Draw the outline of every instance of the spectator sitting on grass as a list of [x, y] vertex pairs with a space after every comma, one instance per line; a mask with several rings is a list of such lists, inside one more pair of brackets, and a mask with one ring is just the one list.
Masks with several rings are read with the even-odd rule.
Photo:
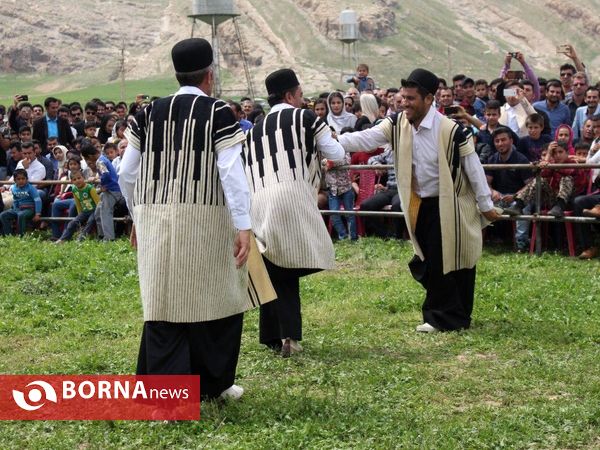
[[73, 187], [72, 191], [78, 215], [74, 219], [70, 221], [59, 239], [56, 243], [59, 244], [71, 239], [73, 235], [78, 228], [83, 228], [78, 239], [80, 241], [84, 240], [91, 232], [95, 224], [94, 214], [96, 208], [100, 201], [100, 199], [94, 187], [85, 181], [83, 174], [79, 171], [72, 171], [70, 176]]
[[[10, 191], [13, 198], [13, 204], [11, 209], [4, 211], [0, 214], [0, 221], [2, 225], [2, 235], [18, 234], [22, 237], [29, 219], [37, 223], [40, 219], [42, 204], [38, 190], [28, 182], [27, 170], [21, 169], [16, 169], [13, 175], [15, 184], [11, 186]], [[17, 223], [16, 233], [13, 232], [13, 221]]]

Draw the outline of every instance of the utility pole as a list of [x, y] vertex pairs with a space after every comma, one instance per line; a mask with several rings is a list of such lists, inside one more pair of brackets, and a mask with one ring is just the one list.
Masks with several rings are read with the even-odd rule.
[[452, 63], [451, 48], [449, 44], [447, 44], [447, 59], [448, 71], [447, 80], [451, 80], [452, 76]]
[[119, 69], [120, 73], [120, 99], [121, 101], [125, 101], [125, 41], [123, 38], [122, 43], [121, 50], [120, 67]]

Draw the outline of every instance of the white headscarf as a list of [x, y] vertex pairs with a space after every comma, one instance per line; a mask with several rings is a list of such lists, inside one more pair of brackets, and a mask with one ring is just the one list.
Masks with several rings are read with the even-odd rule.
[[373, 94], [363, 94], [360, 98], [360, 102], [362, 113], [369, 119], [372, 124], [379, 118], [379, 109], [377, 101]]
[[[342, 94], [338, 92], [333, 92], [327, 97], [327, 102], [329, 111], [327, 117], [327, 121], [329, 126], [333, 127], [337, 134], [341, 134], [341, 130], [346, 127], [350, 127], [354, 128], [357, 118], [355, 115], [347, 112], [344, 107], [344, 99]], [[333, 114], [331, 106], [331, 100], [333, 97], [337, 97], [341, 99], [342, 103], [342, 109], [341, 113], [337, 115]]]

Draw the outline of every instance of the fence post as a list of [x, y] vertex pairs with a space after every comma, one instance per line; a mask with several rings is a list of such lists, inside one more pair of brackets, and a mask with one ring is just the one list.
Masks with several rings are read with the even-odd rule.
[[[542, 190], [541, 185], [541, 171], [536, 169], [536, 216], [540, 216], [541, 212]], [[540, 256], [542, 252], [542, 233], [540, 227], [542, 224], [542, 222], [538, 222], [534, 220], [532, 225], [536, 227], [536, 238], [535, 247], [537, 256]]]

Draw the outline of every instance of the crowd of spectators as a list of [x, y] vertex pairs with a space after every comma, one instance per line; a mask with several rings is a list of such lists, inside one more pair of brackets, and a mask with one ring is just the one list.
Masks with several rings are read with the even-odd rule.
[[[578, 163], [600, 163], [600, 84], [594, 84], [572, 46], [566, 46], [564, 53], [571, 61], [561, 65], [555, 79], [538, 78], [522, 52], [508, 52], [496, 78], [490, 81], [457, 74], [448, 82], [441, 78], [435, 101], [436, 110], [462, 124], [473, 137], [477, 153], [483, 164], [531, 164], [531, 170], [487, 169], [486, 173], [495, 204], [514, 216], [535, 211], [535, 170], [542, 170], [542, 204], [538, 206], [554, 217], [563, 217], [568, 210], [577, 216], [600, 217], [600, 170], [576, 169]], [[9, 108], [0, 105], [0, 179], [15, 182], [3, 188], [0, 219], [3, 234], [23, 233], [29, 223], [43, 229], [49, 226], [52, 239], [59, 243], [69, 239], [81, 228], [80, 240], [94, 233], [107, 241], [116, 237], [113, 215], [128, 215], [118, 185], [119, 163], [127, 146], [125, 132], [129, 118], [152, 100], [140, 94], [131, 105], [93, 98], [83, 106], [79, 103], [64, 104], [58, 99], [48, 96], [43, 105], [31, 103], [18, 94]], [[343, 161], [322, 161], [323, 175], [318, 200], [321, 209], [401, 210], [394, 170], [375, 170], [368, 177], [365, 171], [351, 171], [337, 168], [349, 164], [393, 164], [392, 148], [379, 148], [351, 154]], [[305, 99], [304, 107], [312, 109], [337, 134], [365, 129], [404, 109], [401, 88], [378, 86], [366, 64], [359, 64], [355, 75], [346, 80], [351, 86], [346, 90], [336, 90]], [[339, 239], [358, 239], [358, 232], [388, 238], [402, 238], [401, 220], [343, 218], [332, 216], [332, 234]], [[242, 98], [239, 103], [230, 99], [229, 103], [245, 133], [265, 116], [264, 105], [249, 98]], [[529, 246], [529, 221], [517, 220], [513, 233], [496, 226], [490, 234], [492, 239], [514, 239], [516, 250], [523, 251]], [[588, 223], [576, 226], [581, 259], [592, 259], [600, 253], [594, 241], [596, 230]], [[545, 168], [550, 163], [574, 164], [573, 168], [555, 170]], [[39, 220], [44, 217], [72, 217], [71, 222]], [[40, 185], [41, 180], [63, 180], [64, 184]], [[519, 70], [512, 70], [515, 60], [519, 65]]]
[[130, 117], [145, 106], [151, 99], [141, 94], [131, 105], [93, 99], [82, 106], [78, 101], [67, 105], [53, 97], [46, 98], [43, 105], [30, 103], [27, 96], [15, 95], [13, 103], [7, 108], [0, 104], [0, 180], [11, 183], [2, 184], [0, 202], [2, 234], [23, 234], [30, 225], [43, 230], [48, 228], [53, 241], [60, 243], [71, 238], [81, 227], [80, 240], [94, 233], [105, 241], [113, 240], [123, 227], [115, 227], [114, 216], [127, 216], [127, 210], [118, 185], [119, 164], [128, 144], [124, 134]]

